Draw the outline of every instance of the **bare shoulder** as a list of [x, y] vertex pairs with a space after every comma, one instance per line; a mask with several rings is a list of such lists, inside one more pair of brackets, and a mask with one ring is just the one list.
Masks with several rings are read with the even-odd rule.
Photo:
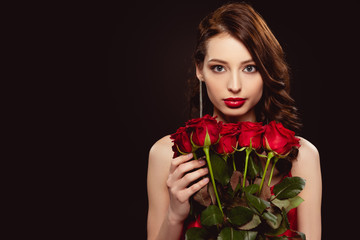
[[304, 175], [304, 174], [312, 172], [311, 170], [318, 170], [320, 167], [320, 158], [319, 153], [316, 147], [309, 141], [304, 138], [300, 137], [300, 145], [299, 152], [297, 158], [298, 159], [293, 162], [293, 167], [292, 172], [296, 175]]
[[154, 144], [151, 148], [149, 154], [149, 161], [160, 161], [167, 160], [167, 161], [172, 159], [173, 152], [172, 151], [172, 146], [173, 144], [171, 138], [170, 140], [170, 135], [167, 135], [160, 139], [156, 142]]
[[148, 182], [151, 181], [160, 181], [156, 183], [159, 184], [167, 179], [171, 163], [171, 161], [173, 158], [172, 144], [173, 145], [171, 138], [170, 140], [170, 135], [168, 135], [158, 140], [151, 148], [149, 152], [148, 167]]
[[319, 158], [319, 153], [316, 147], [309, 141], [304, 138], [300, 137], [300, 143], [301, 147], [299, 149], [299, 157], [306, 156], [314, 158]]

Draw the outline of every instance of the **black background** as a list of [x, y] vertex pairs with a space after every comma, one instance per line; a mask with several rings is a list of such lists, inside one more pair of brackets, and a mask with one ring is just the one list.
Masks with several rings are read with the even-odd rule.
[[[78, 162], [73, 173], [76, 177], [74, 194], [79, 197], [75, 213], [81, 220], [85, 217], [90, 224], [80, 224], [80, 230], [92, 234], [120, 236], [126, 234], [133, 234], [132, 239], [146, 239], [147, 200], [146, 183], [148, 151], [159, 138], [172, 133], [188, 119], [187, 106], [185, 95], [185, 84], [193, 69], [191, 57], [196, 37], [196, 27], [203, 17], [226, 1], [207, 1], [130, 1], [119, 4], [85, 5], [73, 11], [77, 20], [70, 24], [74, 43], [73, 54], [69, 57], [77, 69], [76, 84], [68, 86], [73, 92], [75, 101], [71, 102], [71, 118], [76, 119], [69, 141], [76, 145]], [[292, 95], [296, 101], [304, 125], [301, 135], [312, 142], [320, 152], [323, 182], [323, 202], [322, 211], [323, 239], [345, 239], [353, 235], [355, 223], [351, 223], [354, 213], [356, 174], [359, 167], [353, 135], [357, 129], [357, 97], [356, 92], [358, 76], [356, 64], [358, 60], [355, 6], [348, 5], [345, 1], [275, 1], [248, 1], [264, 18], [284, 49], [292, 74]]]

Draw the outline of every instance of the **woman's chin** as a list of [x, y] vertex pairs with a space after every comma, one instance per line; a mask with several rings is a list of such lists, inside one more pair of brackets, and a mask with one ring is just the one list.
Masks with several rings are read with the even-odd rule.
[[225, 109], [221, 109], [221, 111], [217, 110], [214, 110], [214, 115], [219, 117], [217, 119], [217, 120], [221, 120], [225, 122], [229, 122], [248, 121], [255, 121], [256, 119], [255, 113], [252, 109], [252, 111], [247, 111], [247, 109], [243, 108], [223, 108]]

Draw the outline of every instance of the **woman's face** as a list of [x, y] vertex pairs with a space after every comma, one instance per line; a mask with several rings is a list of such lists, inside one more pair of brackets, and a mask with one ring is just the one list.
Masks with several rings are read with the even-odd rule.
[[202, 69], [196, 67], [196, 74], [199, 79], [205, 82], [209, 98], [214, 106], [214, 115], [218, 116], [218, 120], [227, 122], [246, 121], [256, 121], [255, 112], [254, 108], [261, 98], [263, 90], [263, 80], [249, 52], [243, 44], [243, 43], [226, 33], [221, 33], [209, 39], [207, 45], [207, 50]]

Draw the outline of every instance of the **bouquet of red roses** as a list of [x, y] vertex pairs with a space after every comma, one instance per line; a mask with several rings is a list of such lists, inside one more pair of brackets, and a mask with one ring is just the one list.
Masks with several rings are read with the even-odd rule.
[[[287, 236], [279, 236], [288, 230], [292, 231], [294, 237], [306, 238], [304, 234], [291, 229], [287, 215], [290, 210], [297, 207], [303, 200], [298, 195], [305, 186], [305, 180], [299, 177], [286, 177], [281, 182], [274, 186], [271, 192], [269, 187], [272, 179], [275, 167], [279, 160], [286, 158], [293, 148], [300, 147], [299, 140], [293, 131], [284, 128], [282, 124], [274, 121], [264, 126], [260, 123], [252, 122], [226, 123], [218, 122], [215, 118], [205, 114], [205, 117], [189, 120], [184, 127], [180, 127], [172, 136], [174, 157], [184, 154], [193, 153], [195, 158], [205, 157], [211, 181], [208, 185], [193, 196], [190, 202], [192, 207], [190, 215], [200, 219], [201, 227], [189, 228], [185, 234], [186, 239], [244, 239], [248, 240], [263, 239], [288, 239]], [[266, 175], [270, 162], [272, 162], [271, 172], [266, 184], [264, 185]], [[261, 163], [261, 158], [266, 158], [265, 168]]]

